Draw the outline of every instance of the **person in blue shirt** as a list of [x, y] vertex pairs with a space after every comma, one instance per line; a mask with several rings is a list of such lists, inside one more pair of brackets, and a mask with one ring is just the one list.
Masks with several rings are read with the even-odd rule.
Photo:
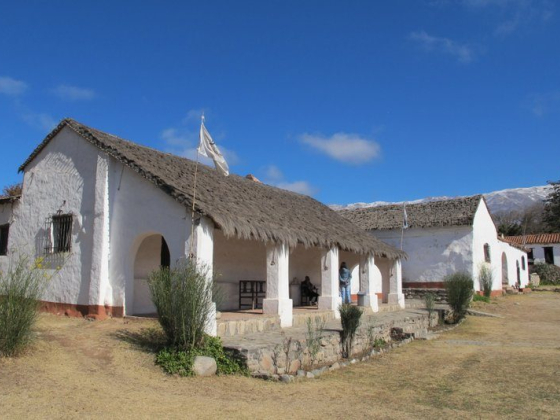
[[351, 280], [352, 276], [350, 271], [347, 267], [346, 262], [342, 262], [339, 272], [340, 292], [343, 304], [347, 303], [351, 303], [350, 288], [351, 290]]

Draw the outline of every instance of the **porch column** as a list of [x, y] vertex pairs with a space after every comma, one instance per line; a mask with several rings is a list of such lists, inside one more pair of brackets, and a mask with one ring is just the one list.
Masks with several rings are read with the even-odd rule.
[[[193, 253], [196, 259], [197, 263], [203, 265], [208, 271], [208, 281], [213, 281], [213, 257], [214, 243], [213, 239], [214, 227], [213, 221], [206, 217], [200, 217], [198, 224], [195, 225], [194, 234]], [[212, 304], [210, 318], [205, 330], [206, 333], [213, 336], [217, 336], [216, 307], [215, 301]]]
[[280, 316], [280, 323], [281, 327], [291, 327], [293, 315], [293, 303], [289, 296], [289, 247], [283, 243], [273, 243], [267, 245], [266, 250], [267, 283], [266, 284], [266, 297], [263, 301], [263, 313], [268, 314], [276, 314]]
[[364, 306], [369, 307], [375, 312], [379, 311], [377, 291], [381, 286], [381, 273], [374, 262], [374, 257], [371, 255], [361, 256], [360, 265], [360, 292], [364, 294]]
[[388, 299], [388, 304], [398, 305], [402, 308], [405, 308], [405, 298], [402, 292], [402, 267], [400, 259], [396, 259], [391, 270], [390, 285]]
[[321, 293], [319, 297], [318, 304], [318, 309], [332, 310], [335, 314], [335, 318], [340, 318], [340, 314], [338, 308], [342, 301], [339, 290], [339, 259], [338, 248], [334, 247], [329, 250], [323, 250], [321, 257]]

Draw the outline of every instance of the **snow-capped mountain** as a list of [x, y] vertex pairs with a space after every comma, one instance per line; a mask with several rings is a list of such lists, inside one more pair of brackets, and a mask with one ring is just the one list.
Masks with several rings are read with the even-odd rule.
[[[515, 210], [521, 210], [526, 208], [545, 199], [550, 191], [551, 186], [548, 185], [544, 186], [539, 186], [524, 188], [507, 189], [483, 194], [485, 197], [490, 210], [493, 214]], [[345, 205], [329, 205], [333, 210], [351, 209], [380, 206], [391, 204], [403, 204], [404, 202], [393, 202], [378, 201], [370, 203], [361, 202]], [[430, 197], [408, 201], [406, 201], [407, 204], [412, 204], [443, 200], [459, 197], [439, 196], [441, 197]]]

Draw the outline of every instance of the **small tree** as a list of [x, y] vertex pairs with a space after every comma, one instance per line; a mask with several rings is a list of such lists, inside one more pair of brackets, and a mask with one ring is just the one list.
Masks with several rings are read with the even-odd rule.
[[41, 259], [31, 263], [28, 257], [24, 255], [18, 255], [11, 263], [6, 273], [0, 271], [0, 356], [14, 356], [20, 353], [31, 341], [33, 337], [32, 329], [36, 321], [40, 302], [39, 300], [46, 283], [46, 279], [41, 269]]
[[548, 232], [560, 232], [560, 180], [555, 182], [549, 180], [548, 182], [552, 187], [552, 189], [545, 200], [544, 216], [543, 218], [546, 228]]
[[354, 338], [357, 330], [360, 324], [360, 320], [363, 312], [359, 307], [348, 304], [342, 304], [339, 308], [341, 318], [342, 330], [341, 339], [343, 354], [344, 357], [350, 357]]
[[491, 268], [486, 264], [481, 264], [478, 275], [479, 285], [480, 289], [485, 297], [490, 298], [492, 290], [493, 280], [493, 274]]
[[427, 293], [424, 295], [424, 299], [427, 311], [428, 311], [429, 315], [430, 323], [431, 321], [432, 315], [435, 310], [436, 296], [432, 293]]
[[18, 184], [14, 184], [6, 186], [3, 188], [2, 193], [0, 197], [16, 197], [21, 195], [22, 193], [22, 185], [23, 184], [19, 183]]
[[148, 282], [152, 298], [158, 314], [158, 319], [167, 338], [168, 345], [178, 349], [187, 350], [202, 346], [205, 338], [205, 329], [211, 319], [213, 304], [212, 300], [213, 294], [213, 281], [209, 281], [209, 272], [208, 268], [190, 259], [178, 263], [176, 267], [172, 268], [163, 267], [151, 273]]
[[469, 273], [459, 272], [446, 276], [444, 279], [445, 286], [447, 294], [447, 301], [453, 312], [453, 322], [456, 323], [465, 317], [473, 295], [473, 281]]

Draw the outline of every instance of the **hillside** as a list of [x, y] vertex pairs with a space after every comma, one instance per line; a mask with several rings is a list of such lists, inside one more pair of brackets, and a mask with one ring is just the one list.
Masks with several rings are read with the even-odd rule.
[[[534, 204], [545, 199], [551, 187], [547, 185], [545, 186], [539, 186], [524, 188], [507, 189], [483, 194], [487, 201], [489, 209], [493, 214], [515, 210], [522, 210], [529, 207]], [[346, 205], [330, 205], [334, 210], [351, 209], [370, 207], [392, 204], [401, 204], [405, 202], [393, 202], [377, 201], [369, 203], [360, 202]], [[407, 204], [412, 204], [458, 198], [458, 196], [453, 197], [447, 196], [442, 196], [438, 197], [430, 197], [414, 200], [406, 201]]]

